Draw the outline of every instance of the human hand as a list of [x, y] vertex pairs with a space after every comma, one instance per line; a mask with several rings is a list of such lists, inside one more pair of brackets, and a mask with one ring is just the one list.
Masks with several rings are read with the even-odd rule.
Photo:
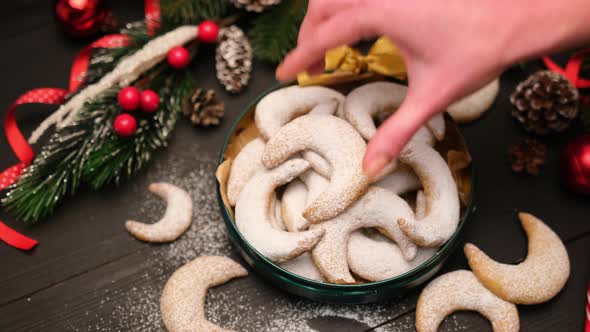
[[[322, 60], [326, 50], [345, 44], [352, 44], [364, 39], [384, 35], [393, 40], [404, 58], [408, 72], [409, 88], [403, 104], [379, 129], [368, 145], [363, 164], [363, 168], [369, 177], [374, 176], [397, 155], [420, 126], [436, 113], [444, 111], [447, 106], [455, 100], [482, 86], [501, 73], [506, 66], [522, 58], [550, 50], [558, 41], [568, 43], [566, 29], [542, 30], [541, 26], [551, 25], [563, 5], [557, 5], [547, 0], [514, 2], [501, 0], [450, 0], [446, 1], [434, 0], [407, 1], [391, 0], [310, 0], [307, 14], [301, 26], [297, 46], [277, 69], [277, 78], [283, 81], [293, 79], [298, 72], [305, 70], [316, 71], [322, 68]], [[583, 4], [583, 0], [564, 0]], [[520, 34], [532, 36], [524, 39]]]

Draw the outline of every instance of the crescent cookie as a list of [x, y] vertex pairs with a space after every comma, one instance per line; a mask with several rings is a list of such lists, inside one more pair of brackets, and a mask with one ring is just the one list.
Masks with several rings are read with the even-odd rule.
[[347, 248], [350, 236], [354, 232], [361, 228], [377, 227], [386, 235], [395, 241], [399, 247], [405, 259], [412, 260], [416, 256], [417, 248], [405, 235], [396, 224], [396, 220], [402, 218], [410, 220], [414, 220], [414, 213], [406, 202], [398, 196], [384, 189], [376, 187], [371, 187], [366, 194], [348, 209], [334, 219], [310, 226], [310, 230], [321, 229], [325, 231], [324, 236], [312, 250], [312, 258], [324, 278], [330, 282], [340, 284], [348, 284], [356, 282], [349, 271], [347, 256]]
[[[272, 136], [284, 125], [293, 119], [297, 117], [308, 113], [313, 114], [333, 115], [335, 113], [342, 114], [342, 106], [345, 96], [336, 91], [328, 88], [320, 87], [304, 87], [292, 86], [272, 92], [266, 96], [257, 104], [255, 118], [256, 125], [263, 137], [268, 140]], [[303, 158], [307, 160], [316, 171], [326, 177], [331, 175], [331, 165], [323, 158], [312, 151], [302, 151]], [[286, 101], [295, 101], [291, 104], [285, 104]], [[277, 103], [283, 106], [277, 108]]]
[[431, 131], [435, 138], [439, 141], [443, 140], [445, 136], [446, 126], [443, 113], [438, 113], [434, 115], [426, 122], [426, 127]]
[[307, 205], [303, 213], [304, 217], [313, 224], [335, 217], [343, 211], [367, 191], [368, 181], [362, 170], [362, 159], [367, 146], [362, 138], [350, 124], [336, 116], [308, 114], [297, 118], [282, 127], [267, 143], [262, 158], [263, 165], [269, 168], [275, 167], [286, 160], [295, 153], [309, 149], [321, 154], [332, 166], [333, 170], [329, 185], [314, 201]]
[[419, 179], [411, 168], [403, 167], [398, 167], [395, 171], [386, 176], [382, 179], [372, 185], [389, 190], [398, 195], [417, 190], [423, 187]]
[[528, 238], [528, 253], [526, 259], [518, 265], [502, 264], [493, 260], [473, 244], [466, 244], [464, 250], [470, 267], [481, 282], [497, 296], [507, 301], [518, 304], [536, 304], [546, 302], [558, 294], [566, 283], [570, 273], [570, 263], [567, 251], [562, 241], [549, 227], [540, 220], [527, 213], [519, 213], [519, 218]]
[[320, 175], [313, 170], [308, 170], [298, 178], [302, 181], [295, 180], [288, 185], [283, 194], [283, 200], [282, 213], [288, 230], [292, 232], [300, 231], [308, 228], [310, 224], [308, 220], [303, 217], [303, 212], [307, 204], [315, 200], [325, 189], [329, 185], [329, 180]]
[[418, 191], [416, 196], [415, 211], [416, 220], [420, 220], [425, 217], [426, 213], [426, 198], [424, 193], [422, 190]]
[[174, 241], [190, 228], [192, 220], [192, 214], [193, 204], [190, 195], [184, 190], [178, 187], [168, 183], [152, 183], [149, 187], [150, 191], [159, 196], [167, 202], [167, 206], [164, 215], [158, 222], [151, 224], [147, 224], [140, 222], [130, 220], [125, 223], [126, 228], [135, 238], [148, 242], [162, 243]]
[[247, 241], [264, 256], [275, 262], [280, 262], [292, 259], [311, 249], [323, 235], [324, 231], [319, 229], [295, 233], [278, 230], [273, 227], [270, 219], [274, 212], [274, 208], [271, 209], [272, 198], [275, 194], [276, 188], [294, 179], [309, 168], [309, 163], [302, 159], [291, 159], [273, 169], [258, 172], [246, 185], [239, 196], [235, 209], [235, 220], [237, 228]]
[[160, 302], [160, 308], [162, 319], [167, 330], [171, 332], [204, 331], [228, 331], [208, 321], [205, 316], [205, 306], [206, 294], [208, 289], [225, 283], [234, 278], [246, 276], [248, 272], [240, 265], [227, 257], [215, 256], [201, 256], [188, 263], [175, 271], [166, 284], [163, 290]]
[[306, 228], [310, 223], [303, 217], [302, 213], [305, 208], [308, 191], [304, 183], [297, 179], [289, 183], [286, 187], [281, 200], [281, 210], [282, 218], [287, 230], [291, 232], [297, 232]]
[[306, 204], [310, 204], [311, 202], [315, 201], [318, 196], [327, 188], [330, 183], [330, 181], [324, 177], [312, 170], [309, 170], [301, 175], [300, 178], [305, 185], [307, 189], [307, 193]]
[[329, 162], [320, 155], [313, 151], [308, 150], [302, 151], [301, 155], [305, 160], [309, 162], [311, 167], [314, 171], [327, 178], [330, 178], [332, 174], [332, 168]]
[[271, 202], [269, 214], [270, 218], [270, 222], [272, 227], [278, 230], [286, 230], [286, 226], [283, 220], [281, 208], [281, 201], [274, 195], [275, 196], [271, 196]]
[[444, 318], [456, 311], [474, 311], [478, 312], [490, 321], [494, 332], [518, 332], [520, 323], [516, 306], [497, 297], [480, 283], [472, 272], [465, 270], [458, 270], [440, 276], [429, 283], [423, 290], [418, 299], [416, 310], [416, 332], [436, 332]]
[[[344, 113], [345, 117], [358, 131], [365, 140], [369, 140], [373, 137], [377, 130], [373, 117], [387, 109], [396, 109], [400, 107], [407, 93], [407, 87], [396, 83], [388, 82], [373, 82], [361, 86], [351, 91], [346, 98], [344, 105]], [[427, 122], [427, 127], [437, 139], [441, 140], [444, 136], [445, 126], [443, 115], [437, 115]], [[423, 142], [434, 141], [427, 137], [428, 132], [419, 129], [416, 138]]]
[[[433, 146], [435, 145], [437, 139], [433, 134], [429, 128], [425, 126], [421, 126], [410, 140], [415, 141], [421, 142], [428, 145]], [[444, 137], [444, 130], [443, 132], [443, 139]]]
[[497, 78], [492, 81], [473, 93], [455, 102], [448, 107], [447, 111], [454, 120], [459, 123], [463, 123], [472, 121], [478, 119], [485, 111], [489, 109], [496, 97], [499, 91], [499, 79]]
[[[328, 178], [332, 175], [332, 168], [329, 162], [325, 160], [322, 156], [313, 151], [307, 150], [302, 152], [302, 157], [310, 163], [312, 169], [319, 173], [321, 175]], [[335, 100], [330, 102], [326, 102], [319, 104], [312, 109], [308, 114], [333, 115], [338, 108], [341, 103]]]
[[305, 253], [300, 256], [292, 260], [280, 264], [278, 265], [286, 270], [305, 278], [318, 281], [323, 281], [323, 279], [317, 268], [313, 262], [309, 253]]
[[233, 161], [231, 167], [227, 185], [227, 195], [229, 202], [232, 206], [235, 206], [240, 192], [250, 178], [260, 170], [264, 169], [261, 159], [265, 144], [263, 140], [259, 138], [256, 138], [244, 146]]
[[375, 234], [372, 236], [365, 235], [361, 229], [351, 234], [348, 244], [348, 251], [347, 256], [350, 269], [353, 273], [366, 280], [373, 281], [379, 281], [395, 277], [411, 270], [420, 265], [434, 255], [439, 250], [435, 248], [418, 248], [416, 255], [413, 260], [408, 261], [404, 257], [399, 246], [381, 234]]
[[[255, 118], [255, 123], [258, 129], [265, 140], [272, 138], [283, 126], [295, 118], [305, 114], [315, 107], [321, 104], [328, 103], [322, 107], [325, 112], [330, 105], [338, 107], [337, 114], [342, 114], [341, 109], [345, 99], [344, 95], [332, 89], [316, 86], [307, 87], [291, 86], [271, 92], [259, 101], [256, 107]], [[333, 101], [337, 101], [335, 106]]]
[[416, 142], [409, 142], [400, 154], [400, 161], [410, 166], [418, 176], [421, 181], [426, 199], [426, 216], [418, 222], [401, 219], [397, 221], [401, 229], [413, 242], [423, 247], [437, 247], [445, 243], [454, 233], [460, 218], [460, 206], [458, 193], [456, 185], [448, 166], [438, 152], [428, 145]]

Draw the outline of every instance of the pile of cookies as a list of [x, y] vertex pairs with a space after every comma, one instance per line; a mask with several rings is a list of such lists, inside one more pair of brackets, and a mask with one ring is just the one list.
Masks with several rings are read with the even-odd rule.
[[380, 177], [371, 181], [364, 174], [361, 166], [367, 142], [376, 132], [375, 119], [399, 107], [408, 91], [405, 86], [388, 82], [376, 82], [363, 85], [353, 90], [346, 96], [335, 90], [317, 86], [307, 87], [291, 86], [277, 90], [265, 96], [256, 106], [255, 123], [260, 135], [244, 146], [232, 162], [226, 190], [228, 203], [235, 208], [235, 223], [242, 236], [264, 256], [288, 270], [305, 278], [337, 284], [350, 284], [388, 279], [409, 271], [430, 258], [454, 234], [460, 218], [460, 203], [456, 184], [445, 160], [432, 146], [446, 135], [443, 115], [436, 116], [420, 129], [402, 151], [398, 160], [389, 165]]

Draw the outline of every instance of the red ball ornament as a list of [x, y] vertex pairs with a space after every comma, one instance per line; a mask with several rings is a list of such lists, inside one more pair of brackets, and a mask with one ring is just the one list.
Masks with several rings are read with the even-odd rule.
[[190, 56], [189, 51], [185, 48], [181, 46], [177, 46], [169, 50], [167, 57], [168, 64], [172, 67], [178, 69], [184, 68], [189, 64], [190, 60]]
[[134, 135], [137, 127], [137, 123], [134, 117], [129, 114], [125, 113], [124, 114], [120, 114], [115, 118], [113, 126], [115, 131], [119, 136], [124, 137], [128, 137]]
[[141, 92], [140, 102], [142, 111], [146, 112], [147, 113], [151, 113], [157, 110], [159, 105], [160, 101], [158, 94], [152, 90], [147, 89]]
[[88, 37], [98, 32], [105, 22], [107, 15], [107, 11], [104, 5], [104, 1], [96, 0], [55, 0], [55, 14], [58, 21], [64, 30], [72, 37]]
[[210, 20], [206, 20], [201, 22], [198, 26], [198, 37], [199, 41], [206, 43], [215, 43], [217, 40], [219, 29], [216, 23]]
[[586, 134], [577, 137], [570, 141], [565, 148], [562, 157], [562, 170], [564, 181], [568, 188], [575, 192], [585, 194], [590, 194], [590, 134]]
[[121, 108], [126, 111], [132, 111], [138, 108], [140, 104], [140, 93], [138, 89], [132, 86], [128, 86], [120, 90], [118, 97], [118, 102]]

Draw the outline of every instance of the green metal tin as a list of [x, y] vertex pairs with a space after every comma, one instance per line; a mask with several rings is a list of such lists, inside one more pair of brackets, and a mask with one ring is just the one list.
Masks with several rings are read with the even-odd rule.
[[[443, 245], [435, 255], [414, 269], [398, 276], [383, 281], [349, 285], [343, 285], [320, 282], [299, 276], [286, 270], [269, 260], [248, 243], [237, 228], [230, 212], [223, 203], [220, 186], [218, 181], [217, 186], [217, 192], [220, 209], [231, 239], [247, 263], [251, 266], [254, 271], [277, 287], [287, 292], [320, 302], [343, 304], [354, 304], [375, 302], [391, 298], [401, 294], [427, 281], [439, 271], [450, 256], [459, 246], [462, 242], [461, 235], [473, 209], [473, 193], [470, 198], [469, 203], [463, 211], [462, 217], [455, 233], [447, 243]], [[256, 98], [242, 113], [234, 124], [230, 133], [225, 141], [220, 154], [218, 165], [222, 163], [228, 145], [232, 134], [240, 122], [257, 103], [265, 95], [285, 85], [277, 85], [266, 91]], [[470, 166], [471, 179], [473, 184], [473, 166]]]

